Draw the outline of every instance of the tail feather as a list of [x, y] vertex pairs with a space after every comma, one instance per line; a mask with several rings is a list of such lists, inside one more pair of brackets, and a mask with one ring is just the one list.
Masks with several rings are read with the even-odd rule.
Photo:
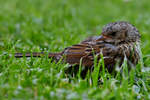
[[44, 55], [44, 53], [32, 52], [34, 53], [24, 53], [26, 54], [20, 53], [15, 53], [15, 57], [17, 58], [21, 58], [25, 56], [26, 57], [40, 57]]
[[[17, 58], [28, 57], [41, 57], [46, 56], [46, 54], [42, 52], [35, 52], [31, 53], [24, 53], [26, 54], [20, 53], [15, 53], [15, 57]], [[48, 53], [48, 57], [51, 58], [53, 58], [59, 60], [62, 56], [62, 54], [60, 53]]]

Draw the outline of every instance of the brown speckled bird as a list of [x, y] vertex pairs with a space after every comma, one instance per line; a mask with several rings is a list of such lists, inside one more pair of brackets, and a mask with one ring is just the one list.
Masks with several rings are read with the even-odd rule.
[[[103, 55], [104, 62], [106, 69], [107, 67], [108, 72], [112, 72], [115, 66], [115, 64], [119, 62], [120, 67], [121, 66], [123, 62], [125, 57], [127, 58], [127, 61], [129, 65], [133, 65], [132, 66], [137, 64], [140, 58], [140, 52], [139, 48], [140, 44], [140, 36], [139, 32], [134, 26], [127, 22], [121, 21], [119, 22], [115, 22], [105, 25], [100, 36], [98, 36], [90, 37], [83, 41], [78, 44], [65, 48], [62, 52], [58, 53], [49, 53], [48, 57], [51, 58], [52, 58], [57, 61], [61, 59], [67, 63], [71, 64], [69, 65], [73, 65], [75, 64], [79, 66], [81, 57], [82, 59], [82, 66], [85, 66], [86, 69], [91, 68], [94, 64], [94, 55], [97, 55], [99, 60], [100, 58], [101, 60], [101, 52]], [[42, 53], [32, 53], [33, 58], [34, 57], [39, 57], [44, 54]], [[16, 53], [15, 56], [16, 57], [18, 58], [23, 57], [23, 54], [19, 53]], [[28, 57], [32, 57], [30, 53], [28, 53], [24, 56]]]

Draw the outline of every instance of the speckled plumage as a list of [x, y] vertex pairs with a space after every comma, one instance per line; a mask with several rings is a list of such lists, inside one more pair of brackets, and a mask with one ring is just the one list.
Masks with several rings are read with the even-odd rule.
[[[48, 57], [53, 58], [58, 61], [59, 59], [63, 59], [63, 61], [72, 65], [76, 64], [77, 67], [80, 63], [81, 57], [82, 59], [82, 65], [85, 66], [85, 70], [86, 68], [88, 69], [92, 67], [94, 63], [94, 55], [97, 55], [99, 60], [100, 59], [101, 59], [100, 55], [102, 52], [104, 59], [105, 67], [107, 68], [109, 72], [112, 72], [114, 68], [116, 63], [119, 63], [119, 66], [121, 66], [124, 59], [126, 56], [129, 66], [135, 66], [138, 62], [140, 58], [139, 45], [140, 47], [140, 35], [138, 30], [132, 25], [130, 23], [121, 21], [122, 22], [116, 22], [105, 25], [100, 36], [98, 36], [90, 37], [79, 43], [80, 44], [73, 45], [64, 49], [65, 50], [59, 53], [50, 53]], [[16, 53], [15, 57], [20, 57], [24, 56], [22, 54], [18, 54]], [[41, 53], [37, 53], [32, 55], [36, 57], [41, 55], [39, 54]], [[28, 57], [29, 55], [30, 54], [26, 55]]]

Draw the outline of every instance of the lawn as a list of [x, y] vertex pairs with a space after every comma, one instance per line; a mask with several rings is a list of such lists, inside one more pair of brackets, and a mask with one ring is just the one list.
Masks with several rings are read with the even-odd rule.
[[[149, 7], [150, 1], [146, 0], [78, 0], [0, 0], [0, 100], [5, 100], [9, 99], [18, 100], [25, 99], [23, 100], [62, 99], [82, 99], [86, 100], [91, 99], [101, 99], [108, 100], [106, 99], [117, 100], [123, 99], [125, 100], [140, 99], [146, 100], [150, 99], [150, 5]], [[78, 43], [83, 40], [89, 36], [96, 35], [100, 35], [102, 28], [104, 25], [115, 21], [127, 21], [131, 23], [136, 26], [139, 30], [141, 34], [141, 44], [142, 58], [136, 68], [128, 72], [126, 63], [124, 63], [123, 68], [123, 72], [117, 76], [110, 75], [109, 73], [103, 71], [101, 74], [102, 83], [97, 84], [97, 77], [96, 69], [92, 76], [88, 76], [84, 80], [80, 78], [80, 75], [77, 77], [68, 78], [64, 72], [65, 69], [68, 65], [60, 62], [58, 63], [51, 62], [51, 60], [45, 57], [39, 58], [27, 58], [17, 59], [13, 57], [15, 56], [7, 57], [15, 52], [30, 52], [34, 51], [39, 52], [43, 51], [48, 52], [58, 52], [62, 50], [66, 47]]]

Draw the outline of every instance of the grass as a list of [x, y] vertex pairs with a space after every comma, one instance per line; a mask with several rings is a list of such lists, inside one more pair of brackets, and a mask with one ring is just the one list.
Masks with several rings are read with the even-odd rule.
[[[122, 99], [130, 99], [128, 100], [137, 99], [150, 99], [150, 47], [149, 49], [150, 43], [150, 19], [149, 15], [150, 9], [150, 1], [146, 0], [140, 0], [142, 1], [134, 0], [0, 0], [0, 99], [3, 100], [11, 99], [18, 100], [23, 99], [28, 100], [55, 99], [113, 99], [119, 100]], [[66, 78], [64, 71], [68, 64], [56, 63], [51, 63], [50, 60], [45, 57], [41, 58], [27, 58], [17, 59], [13, 57], [8, 58], [8, 55], [17, 52], [39, 51], [58, 52], [62, 50], [66, 47], [79, 42], [89, 36], [96, 35], [100, 35], [102, 27], [109, 22], [120, 21], [120, 20], [127, 21], [133, 24], [138, 28], [142, 36], [141, 41], [142, 59], [144, 60], [138, 64], [134, 70], [133, 68], [130, 72], [126, 71], [127, 67], [126, 63], [124, 63], [123, 68], [123, 73], [119, 74], [115, 77], [104, 71], [100, 73], [103, 84], [97, 84], [98, 79], [97, 66], [94, 70], [91, 77], [89, 76], [84, 80], [79, 77]], [[145, 66], [141, 69], [141, 63]], [[102, 64], [103, 60], [99, 63]], [[92, 77], [93, 81], [92, 83], [91, 79]]]

